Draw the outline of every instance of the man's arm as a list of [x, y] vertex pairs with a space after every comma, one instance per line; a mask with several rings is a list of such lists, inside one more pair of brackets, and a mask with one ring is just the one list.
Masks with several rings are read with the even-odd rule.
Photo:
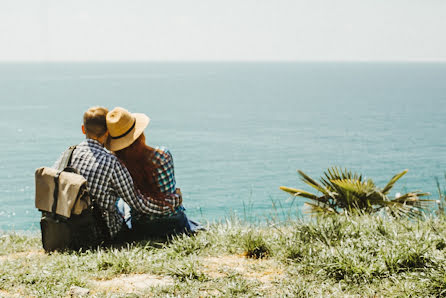
[[[147, 201], [152, 207], [157, 209], [158, 210], [157, 214], [169, 214], [173, 212], [176, 208], [182, 204], [182, 195], [179, 189], [177, 189], [175, 193], [166, 194], [162, 194], [162, 199], [160, 199], [156, 200], [155, 198], [147, 196], [139, 191], [140, 190], [137, 190], [138, 194], [143, 200], [143, 201]], [[167, 206], [168, 208], [165, 207]]]
[[136, 192], [134, 186], [133, 181], [128, 170], [124, 167], [118, 162], [115, 162], [114, 169], [112, 176], [112, 183], [115, 190], [118, 196], [124, 200], [131, 208], [141, 213], [150, 214], [164, 214], [170, 208], [167, 206], [161, 207], [152, 203], [152, 200], [146, 200], [141, 198]]
[[176, 188], [175, 193], [174, 193], [170, 195], [166, 198], [166, 201], [174, 207], [172, 208], [176, 208], [182, 204], [182, 194], [180, 188]]

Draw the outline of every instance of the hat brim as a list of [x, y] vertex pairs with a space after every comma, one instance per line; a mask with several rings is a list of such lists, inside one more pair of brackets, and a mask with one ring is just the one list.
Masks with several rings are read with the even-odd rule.
[[147, 115], [140, 113], [132, 113], [132, 116], [136, 118], [135, 126], [128, 134], [118, 139], [114, 139], [109, 136], [105, 144], [106, 148], [111, 151], [118, 151], [123, 149], [129, 146], [144, 132], [145, 128], [149, 125], [150, 119]]

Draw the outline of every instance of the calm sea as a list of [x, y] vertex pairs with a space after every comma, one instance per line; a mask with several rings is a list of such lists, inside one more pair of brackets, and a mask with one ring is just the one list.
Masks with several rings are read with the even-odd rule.
[[301, 210], [302, 202], [294, 203], [277, 187], [284, 185], [307, 189], [299, 179], [295, 170], [299, 169], [318, 178], [326, 168], [333, 166], [345, 167], [362, 173], [382, 186], [396, 173], [407, 168], [410, 172], [398, 182], [393, 193], [419, 189], [436, 195], [435, 176], [445, 185], [446, 155], [446, 64], [360, 63], [108, 63], [36, 64], [0, 64], [0, 230], [38, 230], [39, 214], [34, 207], [34, 172], [37, 167], [51, 164], [67, 146], [82, 142], [81, 124], [83, 112], [90, 106], [101, 105], [111, 108], [121, 105], [133, 112], [144, 112], [153, 119], [146, 132], [148, 145], [166, 145], [173, 153], [176, 169], [177, 186], [181, 187], [187, 212], [193, 219], [215, 221], [233, 215], [264, 221], [279, 213]]

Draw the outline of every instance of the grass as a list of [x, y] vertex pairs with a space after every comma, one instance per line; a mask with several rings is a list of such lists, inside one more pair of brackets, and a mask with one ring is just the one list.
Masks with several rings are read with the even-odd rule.
[[130, 244], [121, 248], [105, 248], [80, 252], [44, 254], [39, 237], [7, 234], [0, 236], [0, 296], [16, 295], [21, 296], [52, 297], [66, 296], [72, 285], [90, 289], [90, 295], [98, 297], [177, 296], [222, 296], [227, 297], [278, 296], [282, 297], [309, 296], [425, 296], [430, 297], [446, 296], [446, 218], [440, 217], [413, 220], [384, 218], [373, 216], [338, 216], [321, 218], [310, 222], [294, 220], [268, 227], [260, 227], [234, 220], [209, 226], [208, 230], [193, 236], [179, 236], [166, 243], [152, 241]]

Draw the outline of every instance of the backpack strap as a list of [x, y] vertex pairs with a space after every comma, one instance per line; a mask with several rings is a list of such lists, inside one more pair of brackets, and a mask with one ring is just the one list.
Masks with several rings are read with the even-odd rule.
[[56, 216], [56, 212], [58, 201], [59, 182], [59, 178], [61, 171], [60, 172], [59, 170], [54, 178], [55, 185], [54, 189], [53, 198], [52, 212], [52, 216], [54, 217]]
[[62, 171], [71, 164], [72, 156], [76, 146], [70, 146], [63, 154], [58, 170], [61, 171]]
[[53, 196], [52, 214], [54, 218], [56, 216], [56, 212], [58, 201], [59, 181], [59, 177], [62, 171], [64, 171], [71, 163], [73, 152], [76, 147], [77, 146], [70, 146], [63, 154], [61, 161], [59, 165], [58, 171], [55, 177], [54, 178], [55, 186]]

